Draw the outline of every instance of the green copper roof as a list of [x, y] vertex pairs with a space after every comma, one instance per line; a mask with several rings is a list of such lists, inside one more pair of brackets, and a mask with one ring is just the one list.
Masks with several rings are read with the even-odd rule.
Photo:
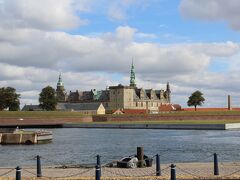
[[132, 63], [131, 68], [130, 81], [130, 86], [136, 87], [135, 80], [135, 71], [133, 63], [133, 60]]
[[58, 81], [57, 86], [64, 86], [64, 84], [62, 80], [61, 74], [60, 72]]
[[93, 99], [95, 100], [99, 100], [100, 96], [102, 95], [102, 91], [100, 91], [102, 90], [98, 91], [95, 89], [90, 90], [92, 91], [93, 95]]

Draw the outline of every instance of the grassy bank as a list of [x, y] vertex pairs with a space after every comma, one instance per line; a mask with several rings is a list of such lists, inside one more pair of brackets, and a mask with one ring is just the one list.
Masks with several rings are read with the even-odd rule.
[[[0, 111], [0, 118], [45, 118], [75, 118], [81, 116], [87, 116], [77, 112], [72, 112], [52, 111], [18, 111], [14, 112], [6, 111]], [[150, 114], [154, 116], [160, 116], [158, 115], [165, 116], [190, 116], [209, 115], [239, 115], [240, 117], [240, 111], [195, 111], [197, 112], [191, 111], [181, 111], [177, 112], [167, 112], [159, 114]], [[126, 116], [124, 115], [107, 115], [110, 116]], [[139, 116], [136, 114], [128, 115], [129, 116]], [[147, 114], [140, 114], [143, 116], [147, 116]]]
[[15, 111], [9, 112], [11, 111], [0, 111], [0, 118], [76, 118], [80, 116], [86, 116], [88, 115], [84, 115], [78, 112], [71, 112], [53, 111]]

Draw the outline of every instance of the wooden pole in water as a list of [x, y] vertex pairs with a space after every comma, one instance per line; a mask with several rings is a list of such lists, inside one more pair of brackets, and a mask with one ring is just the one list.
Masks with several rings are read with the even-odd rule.
[[137, 153], [138, 163], [138, 167], [142, 168], [143, 166], [144, 168], [144, 152], [143, 147], [137, 147]]

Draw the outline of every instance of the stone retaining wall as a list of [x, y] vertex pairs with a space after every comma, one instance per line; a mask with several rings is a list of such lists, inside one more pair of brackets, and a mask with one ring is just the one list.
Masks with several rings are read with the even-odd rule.
[[16, 126], [33, 125], [51, 125], [55, 126], [57, 125], [61, 126], [62, 124], [69, 123], [87, 122], [92, 122], [92, 117], [90, 116], [80, 116], [82, 117], [72, 118], [23, 118], [23, 120], [19, 120], [19, 118], [0, 118], [0, 127], [7, 126]]
[[19, 120], [19, 118], [0, 118], [0, 127], [4, 127], [29, 126], [52, 126], [57, 127], [57, 126], [61, 127], [63, 124], [70, 123], [79, 123], [100, 122], [120, 122], [118, 123], [125, 121], [159, 121], [164, 120], [168, 121], [177, 120], [207, 120], [205, 121], [212, 120], [240, 120], [240, 115], [188, 115], [182, 116], [184, 115], [172, 115], [168, 114], [168, 115], [161, 114], [159, 115], [104, 115], [84, 116], [72, 118], [24, 118], [23, 120]]
[[19, 134], [3, 133], [5, 134], [0, 134], [1, 139], [0, 144], [23, 144], [27, 143], [32, 144], [36, 144], [37, 142], [37, 137], [36, 133], [30, 134]]
[[133, 115], [115, 115], [111, 116], [110, 115], [106, 116], [93, 116], [93, 122], [112, 122], [131, 121], [151, 121], [170, 120], [168, 121], [175, 120], [216, 120], [240, 120], [240, 115], [200, 115], [184, 116], [178, 115], [180, 116], [174, 115]]

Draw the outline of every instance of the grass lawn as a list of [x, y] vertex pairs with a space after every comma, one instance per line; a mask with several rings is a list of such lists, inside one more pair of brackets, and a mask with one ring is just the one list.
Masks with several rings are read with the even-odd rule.
[[11, 111], [0, 111], [0, 118], [75, 118], [81, 116], [87, 116], [77, 112], [71, 112], [53, 111], [15, 111], [9, 112]]
[[[0, 111], [0, 118], [44, 118], [48, 117], [46, 118], [75, 118], [81, 116], [87, 116], [77, 112], [73, 112], [53, 111], [11, 111], [13, 112], [7, 111]], [[204, 115], [239, 115], [240, 117], [240, 111], [195, 111], [197, 112], [191, 111], [181, 111], [177, 112], [173, 112], [157, 114], [151, 114], [154, 116], [159, 116], [157, 115], [166, 116], [185, 116]], [[127, 116], [125, 115], [107, 115], [110, 116]], [[138, 116], [138, 114], [133, 114], [131, 115], [126, 115], [129, 116]], [[145, 114], [141, 114], [141, 116], [148, 116]]]

